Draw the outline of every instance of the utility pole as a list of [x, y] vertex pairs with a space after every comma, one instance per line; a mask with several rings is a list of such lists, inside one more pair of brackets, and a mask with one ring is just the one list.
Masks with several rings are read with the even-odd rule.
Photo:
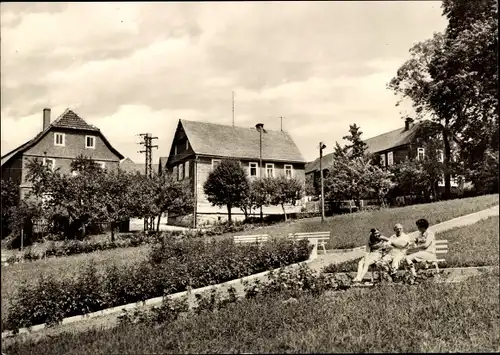
[[[262, 138], [263, 124], [258, 123], [256, 126], [259, 131], [260, 139], [260, 145], [259, 164], [259, 178], [261, 178], [263, 177], [262, 170]], [[263, 209], [261, 205], [260, 208], [260, 217], [262, 223], [263, 217]]]
[[234, 108], [234, 91], [232, 91], [232, 125], [234, 128], [235, 124]]
[[[143, 137], [144, 141], [138, 144], [144, 145], [145, 149], [138, 152], [141, 153], [145, 153], [145, 174], [147, 178], [152, 178], [152, 148], [158, 148], [158, 145], [152, 145], [152, 139], [158, 139], [158, 137], [152, 137], [152, 133], [142, 133], [138, 135]], [[144, 223], [144, 231], [154, 231], [154, 217], [149, 218], [145, 218]]]
[[280, 131], [283, 132], [283, 117], [282, 116], [278, 117], [280, 118]]
[[324, 189], [323, 174], [322, 163], [323, 149], [327, 148], [326, 147], [326, 145], [321, 142], [319, 143], [320, 157], [320, 170], [321, 190], [321, 221], [324, 222], [325, 215], [324, 214]]

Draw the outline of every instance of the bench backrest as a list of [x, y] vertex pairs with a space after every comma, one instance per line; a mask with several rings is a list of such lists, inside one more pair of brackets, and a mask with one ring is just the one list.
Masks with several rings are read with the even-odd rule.
[[326, 240], [330, 239], [330, 233], [331, 232], [327, 231], [325, 232], [321, 232], [301, 233], [291, 233], [287, 236], [290, 238], [301, 239], [313, 239]]
[[252, 235], [238, 236], [234, 236], [234, 243], [239, 244], [260, 243], [267, 242], [269, 238], [270, 237], [266, 234], [262, 234], [264, 235]]
[[437, 240], [435, 241], [436, 249], [436, 254], [444, 254], [448, 253], [448, 241], [446, 240]]

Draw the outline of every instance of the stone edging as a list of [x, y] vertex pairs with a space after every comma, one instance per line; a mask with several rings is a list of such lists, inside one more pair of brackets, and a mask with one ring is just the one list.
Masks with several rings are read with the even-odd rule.
[[[123, 310], [129, 310], [146, 306], [154, 306], [159, 305], [163, 302], [164, 298], [177, 299], [186, 296], [190, 296], [204, 292], [209, 290], [231, 285], [261, 277], [270, 273], [272, 271], [265, 271], [259, 273], [232, 280], [219, 284], [202, 287], [197, 289], [192, 289], [189, 294], [188, 291], [184, 291], [169, 295], [152, 298], [147, 300], [114, 307], [86, 314], [65, 318], [57, 325], [64, 325], [102, 316], [119, 313]], [[26, 328], [20, 328], [18, 334], [31, 333], [41, 330], [48, 326], [45, 324], [39, 324]], [[284, 268], [294, 267], [303, 264], [308, 264], [315, 260], [311, 258], [305, 261], [285, 266]], [[2, 339], [16, 335], [10, 330], [2, 332]]]

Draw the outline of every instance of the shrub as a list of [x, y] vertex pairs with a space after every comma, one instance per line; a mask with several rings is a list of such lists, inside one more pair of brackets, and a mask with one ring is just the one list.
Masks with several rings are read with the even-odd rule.
[[170, 323], [176, 320], [182, 312], [187, 312], [189, 307], [187, 301], [187, 297], [184, 297], [174, 300], [168, 297], [165, 297], [160, 307], [153, 306], [151, 309], [135, 309], [134, 312], [130, 312], [124, 309], [118, 317], [120, 325], [141, 323], [150, 324]]
[[60, 280], [42, 277], [35, 285], [22, 285], [14, 297], [8, 314], [7, 323], [10, 329], [16, 329], [40, 323], [56, 323], [62, 318], [86, 313], [183, 291], [189, 286], [196, 288], [220, 283], [270, 269], [306, 260], [309, 256], [312, 247], [307, 240], [293, 241], [284, 239], [275, 241], [259, 246], [238, 246], [223, 240], [206, 243], [199, 239], [162, 239], [162, 242], [152, 248], [149, 259], [135, 265], [120, 267], [108, 266], [99, 274], [94, 264], [90, 263], [72, 279]]

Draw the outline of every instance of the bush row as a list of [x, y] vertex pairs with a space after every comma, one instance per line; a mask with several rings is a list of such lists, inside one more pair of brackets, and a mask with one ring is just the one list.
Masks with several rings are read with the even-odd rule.
[[57, 279], [52, 276], [42, 277], [34, 284], [22, 284], [13, 298], [9, 309], [6, 327], [13, 330], [41, 323], [54, 324], [67, 317], [89, 313], [104, 309], [183, 291], [188, 287], [197, 288], [220, 283], [264, 271], [307, 260], [312, 249], [307, 240], [297, 241], [280, 239], [259, 246], [251, 245], [238, 246], [223, 240], [207, 242], [199, 239], [165, 239], [153, 246], [148, 259], [140, 263], [119, 268], [114, 265], [108, 266], [99, 272], [92, 261], [72, 279]]

